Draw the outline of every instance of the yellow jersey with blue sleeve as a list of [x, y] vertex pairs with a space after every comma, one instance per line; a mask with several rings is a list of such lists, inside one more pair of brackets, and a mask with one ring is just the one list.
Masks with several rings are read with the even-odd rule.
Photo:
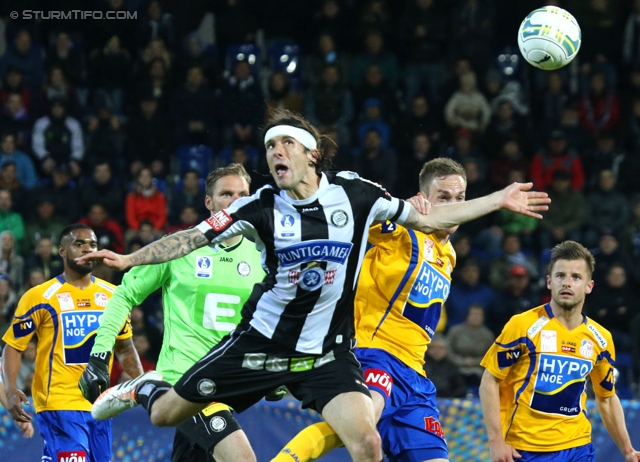
[[555, 318], [550, 306], [546, 304], [512, 317], [485, 356], [480, 364], [501, 381], [500, 387], [500, 400], [502, 429], [506, 443], [519, 450], [543, 452], [553, 452], [589, 444], [591, 440], [591, 426], [586, 414], [586, 378], [590, 377], [595, 395], [607, 398], [615, 393], [614, 378], [615, 352], [611, 334], [603, 327], [585, 316], [583, 322], [576, 328], [569, 330]]
[[378, 348], [387, 351], [421, 375], [426, 376], [423, 367], [425, 353], [440, 319], [443, 305], [450, 292], [451, 276], [456, 260], [454, 248], [448, 240], [444, 245], [435, 235], [421, 233], [390, 222], [386, 222], [369, 228], [369, 241], [374, 246], [366, 253], [359, 278], [355, 298], [355, 328], [358, 348]]
[[[63, 277], [59, 276], [29, 290], [21, 297], [11, 325], [3, 337], [7, 344], [19, 351], [24, 351], [33, 336], [37, 336], [37, 346], [35, 370], [32, 385], [32, 396], [36, 412], [68, 410], [91, 411], [92, 404], [83, 397], [78, 387], [78, 381], [87, 364], [103, 312], [116, 287], [101, 279], [92, 277], [89, 285], [82, 290], [66, 282]], [[118, 335], [119, 340], [132, 337], [132, 328], [128, 318]]]

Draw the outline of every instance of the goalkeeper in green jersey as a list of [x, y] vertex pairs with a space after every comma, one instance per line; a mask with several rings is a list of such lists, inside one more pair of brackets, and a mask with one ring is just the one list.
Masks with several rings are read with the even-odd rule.
[[[242, 236], [235, 236], [217, 246], [205, 246], [179, 259], [157, 265], [138, 266], [129, 271], [107, 305], [95, 342], [90, 360], [79, 384], [85, 398], [92, 402], [109, 386], [108, 363], [110, 358], [104, 352], [112, 351], [117, 334], [130, 311], [158, 288], [162, 288], [164, 319], [164, 339], [156, 369], [168, 383], [173, 384], [198, 360], [231, 331], [235, 328], [241, 319], [240, 310], [249, 297], [255, 283], [261, 282], [265, 275], [261, 265], [261, 255], [253, 242]], [[199, 462], [210, 461], [212, 456], [218, 462], [256, 461], [255, 456], [245, 434], [233, 416], [230, 408], [222, 403], [214, 403], [177, 427], [173, 447], [172, 462]], [[226, 208], [236, 200], [249, 195], [250, 177], [240, 163], [214, 170], [207, 176], [205, 204], [212, 214]]]

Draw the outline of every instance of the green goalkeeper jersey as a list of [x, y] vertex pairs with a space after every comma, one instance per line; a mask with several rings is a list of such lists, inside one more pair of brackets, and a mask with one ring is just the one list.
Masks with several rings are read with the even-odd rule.
[[261, 265], [261, 254], [256, 249], [254, 243], [243, 237], [238, 243], [230, 247], [218, 246], [204, 246], [179, 259], [161, 264], [134, 267], [126, 274], [107, 305], [98, 331], [92, 353], [111, 351], [120, 328], [133, 307], [138, 305], [157, 289], [162, 288], [164, 319], [163, 343], [158, 362], [157, 369], [169, 383], [174, 384], [190, 366], [202, 357], [240, 322], [242, 306], [249, 297], [255, 284], [261, 282], [265, 275]]

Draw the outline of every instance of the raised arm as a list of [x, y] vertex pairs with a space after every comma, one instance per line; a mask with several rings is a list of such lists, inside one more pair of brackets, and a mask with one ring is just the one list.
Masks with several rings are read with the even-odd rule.
[[428, 215], [419, 214], [412, 206], [407, 219], [402, 225], [426, 233], [430, 233], [467, 222], [503, 208], [528, 216], [540, 219], [543, 217], [537, 212], [546, 211], [550, 202], [547, 193], [531, 191], [532, 183], [513, 183], [504, 189], [470, 201], [447, 204], [431, 208]]
[[194, 250], [206, 245], [210, 242], [201, 231], [196, 228], [191, 228], [165, 237], [150, 244], [129, 255], [122, 255], [106, 250], [101, 250], [96, 252], [92, 252], [76, 259], [77, 263], [83, 263], [89, 260], [103, 259], [105, 265], [121, 270], [125, 270], [134, 266], [150, 264], [158, 264], [177, 259], [188, 254]]

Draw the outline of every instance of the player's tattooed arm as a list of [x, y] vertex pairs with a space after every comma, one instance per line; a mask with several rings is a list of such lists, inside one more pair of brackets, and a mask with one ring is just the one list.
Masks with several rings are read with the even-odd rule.
[[132, 378], [134, 378], [144, 373], [137, 351], [133, 343], [132, 338], [121, 340], [117, 340], [114, 349], [117, 357], [124, 371]]
[[165, 262], [179, 258], [188, 254], [194, 250], [207, 245], [209, 241], [201, 231], [196, 228], [191, 228], [165, 237], [146, 246], [140, 249], [129, 256], [129, 260], [130, 266], [134, 266], [148, 264], [156, 264]]

